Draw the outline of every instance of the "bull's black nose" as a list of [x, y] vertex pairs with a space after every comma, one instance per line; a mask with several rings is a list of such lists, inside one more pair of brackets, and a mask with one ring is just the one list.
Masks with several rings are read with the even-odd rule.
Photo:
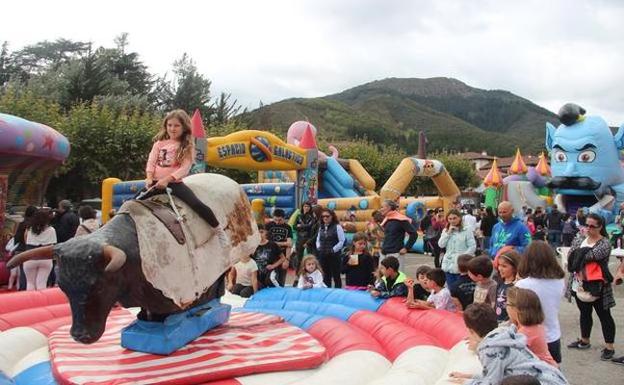
[[95, 338], [88, 333], [81, 333], [79, 334], [73, 334], [72, 337], [78, 342], [80, 342], [84, 344], [89, 344], [94, 342], [95, 340]]

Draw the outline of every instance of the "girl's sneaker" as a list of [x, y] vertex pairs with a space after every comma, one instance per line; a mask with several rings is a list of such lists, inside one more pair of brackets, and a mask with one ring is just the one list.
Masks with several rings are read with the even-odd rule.
[[567, 348], [574, 349], [585, 350], [590, 348], [592, 344], [583, 342], [581, 339], [579, 339], [567, 345]]
[[611, 360], [612, 362], [617, 364], [624, 365], [624, 356], [618, 358], [614, 358]]

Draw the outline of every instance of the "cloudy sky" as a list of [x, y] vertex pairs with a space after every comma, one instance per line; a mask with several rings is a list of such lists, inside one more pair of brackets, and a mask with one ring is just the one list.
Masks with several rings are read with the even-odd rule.
[[624, 119], [624, 1], [539, 0], [511, 1], [474, 0], [470, 1], [349, 0], [175, 1], [74, 1], [70, 0], [36, 1], [4, 1], [1, 8], [0, 41], [8, 40], [12, 50], [46, 39], [66, 38], [93, 42], [98, 45], [113, 46], [113, 38], [124, 31], [130, 34], [130, 49], [138, 52], [152, 71], [162, 74], [170, 70], [172, 62], [186, 51], [195, 60], [199, 70], [213, 81], [213, 92], [228, 91], [246, 107], [256, 108], [261, 100], [265, 104], [286, 98], [324, 96], [367, 82], [388, 77], [453, 77], [477, 88], [508, 90], [553, 111], [569, 100], [579, 103], [592, 114], [600, 114], [612, 125], [622, 125]]

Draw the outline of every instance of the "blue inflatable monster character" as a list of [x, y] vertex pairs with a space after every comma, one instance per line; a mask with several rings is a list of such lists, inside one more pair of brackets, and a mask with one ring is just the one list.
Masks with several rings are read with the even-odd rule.
[[602, 215], [608, 223], [612, 222], [624, 198], [624, 172], [620, 163], [619, 150], [624, 149], [624, 125], [613, 135], [608, 125], [602, 118], [595, 116], [585, 117], [585, 110], [574, 104], [566, 104], [559, 110], [559, 117], [562, 124], [557, 128], [550, 123], [546, 123], [546, 146], [551, 155], [552, 178], [548, 185], [556, 192], [555, 202], [560, 211], [574, 215], [579, 208], [588, 207], [590, 211]]

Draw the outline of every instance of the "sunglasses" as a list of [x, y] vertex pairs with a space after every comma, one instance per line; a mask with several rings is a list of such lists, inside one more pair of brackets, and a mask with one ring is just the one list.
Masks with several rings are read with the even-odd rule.
[[589, 224], [587, 225], [586, 226], [586, 227], [596, 229], [600, 228], [602, 226], [598, 225]]

